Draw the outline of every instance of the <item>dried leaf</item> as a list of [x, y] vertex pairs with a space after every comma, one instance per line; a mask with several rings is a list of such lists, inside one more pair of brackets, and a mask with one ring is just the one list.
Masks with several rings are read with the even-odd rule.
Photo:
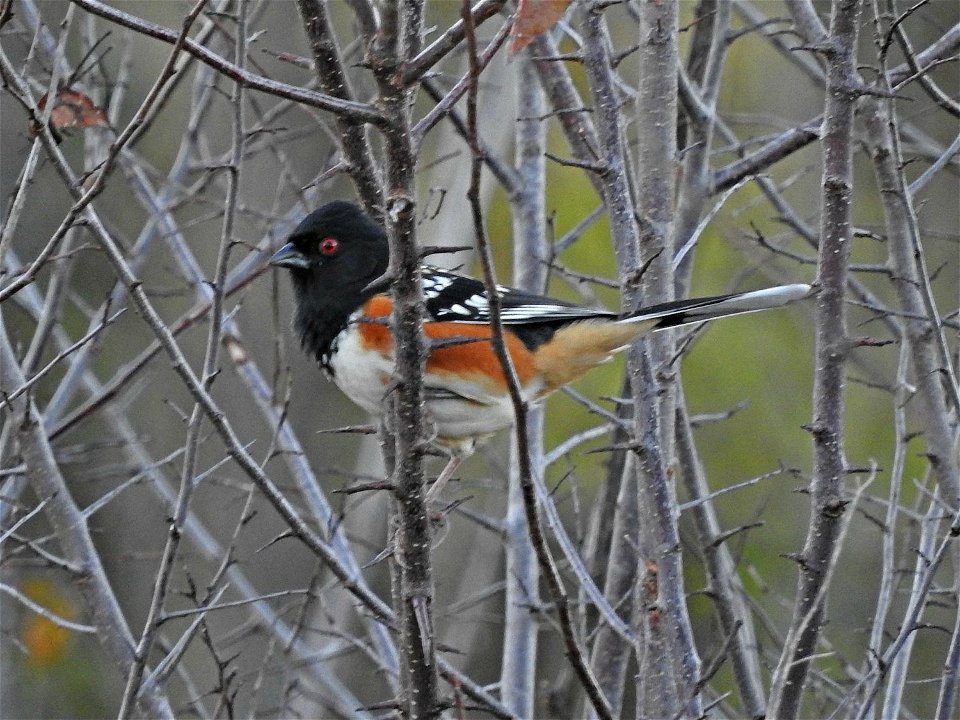
[[[71, 128], [85, 128], [93, 126], [107, 126], [108, 122], [105, 110], [95, 105], [89, 97], [79, 92], [67, 89], [62, 89], [56, 95], [55, 104], [50, 114], [50, 126], [55, 131]], [[38, 104], [38, 108], [42, 111], [46, 108], [47, 97], [43, 97]], [[32, 124], [30, 131], [33, 136], [39, 135], [39, 129]]]
[[539, 34], [551, 29], [563, 15], [572, 0], [519, 0], [517, 15], [511, 31], [512, 42], [510, 50], [510, 54], [516, 54], [530, 43]]

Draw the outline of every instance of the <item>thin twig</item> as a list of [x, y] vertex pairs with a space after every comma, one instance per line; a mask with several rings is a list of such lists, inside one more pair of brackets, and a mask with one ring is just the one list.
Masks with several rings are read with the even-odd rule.
[[[246, 88], [263, 92], [337, 114], [350, 116], [357, 120], [377, 125], [383, 125], [385, 121], [382, 115], [367, 104], [339, 99], [301, 87], [281, 82], [246, 71], [192, 40], [188, 39], [183, 44], [184, 50], [230, 79], [239, 82]], [[93, 0], [74, 0], [75, 4], [118, 25], [171, 44], [177, 43], [178, 33], [164, 27]]]
[[479, 194], [482, 159], [477, 146], [476, 103], [479, 80], [479, 64], [473, 25], [468, 0], [464, 0], [462, 16], [464, 20], [471, 68], [471, 81], [467, 97], [467, 127], [471, 138], [472, 168], [470, 188], [467, 194], [473, 217], [475, 232], [489, 298], [491, 325], [493, 330], [492, 345], [506, 378], [515, 417], [520, 482], [530, 539], [557, 613], [568, 658], [599, 717], [612, 718], [611, 711], [586, 660], [586, 654], [576, 633], [566, 591], [545, 539], [538, 512], [536, 491], [532, 479], [535, 469], [531, 466], [529, 440], [526, 433], [527, 409], [511, 359], [507, 351], [500, 314], [500, 299], [492, 269], [492, 261], [484, 230]]

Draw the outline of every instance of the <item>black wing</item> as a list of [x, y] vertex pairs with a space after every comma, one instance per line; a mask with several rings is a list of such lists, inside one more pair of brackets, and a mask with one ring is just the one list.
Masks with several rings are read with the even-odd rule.
[[[490, 321], [490, 311], [486, 286], [478, 280], [433, 267], [424, 267], [422, 277], [427, 310], [432, 319], [445, 322], [476, 323], [486, 323]], [[504, 325], [561, 325], [571, 321], [601, 317], [618, 317], [615, 313], [604, 310], [584, 307], [502, 286], [497, 287], [501, 302], [501, 318]]]

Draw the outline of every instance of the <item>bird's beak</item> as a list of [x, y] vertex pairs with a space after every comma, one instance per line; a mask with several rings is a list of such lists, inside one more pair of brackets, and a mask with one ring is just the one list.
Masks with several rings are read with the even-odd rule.
[[287, 243], [280, 248], [270, 259], [269, 264], [274, 266], [305, 270], [310, 268], [310, 261], [291, 243]]

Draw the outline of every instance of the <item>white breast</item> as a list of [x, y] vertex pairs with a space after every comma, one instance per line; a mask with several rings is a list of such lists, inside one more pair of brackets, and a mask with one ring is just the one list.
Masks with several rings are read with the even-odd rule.
[[[460, 438], [490, 435], [514, 424], [514, 414], [512, 404], [507, 393], [492, 395], [483, 383], [442, 375], [428, 374], [424, 378], [427, 420], [432, 427], [432, 434], [439, 438]], [[335, 351], [329, 363], [336, 384], [353, 402], [377, 417], [383, 415], [385, 394], [390, 386], [395, 366], [393, 356], [385, 357], [378, 351], [362, 348], [356, 323], [352, 323], [335, 339]], [[524, 396], [529, 399], [535, 397], [539, 388], [539, 382], [524, 389]]]
[[375, 350], [364, 349], [360, 343], [360, 336], [355, 323], [351, 323], [336, 337], [335, 344], [336, 351], [332, 356], [329, 364], [336, 384], [351, 400], [369, 412], [378, 416], [383, 414], [384, 395], [390, 384], [394, 369], [393, 357], [385, 357]]

